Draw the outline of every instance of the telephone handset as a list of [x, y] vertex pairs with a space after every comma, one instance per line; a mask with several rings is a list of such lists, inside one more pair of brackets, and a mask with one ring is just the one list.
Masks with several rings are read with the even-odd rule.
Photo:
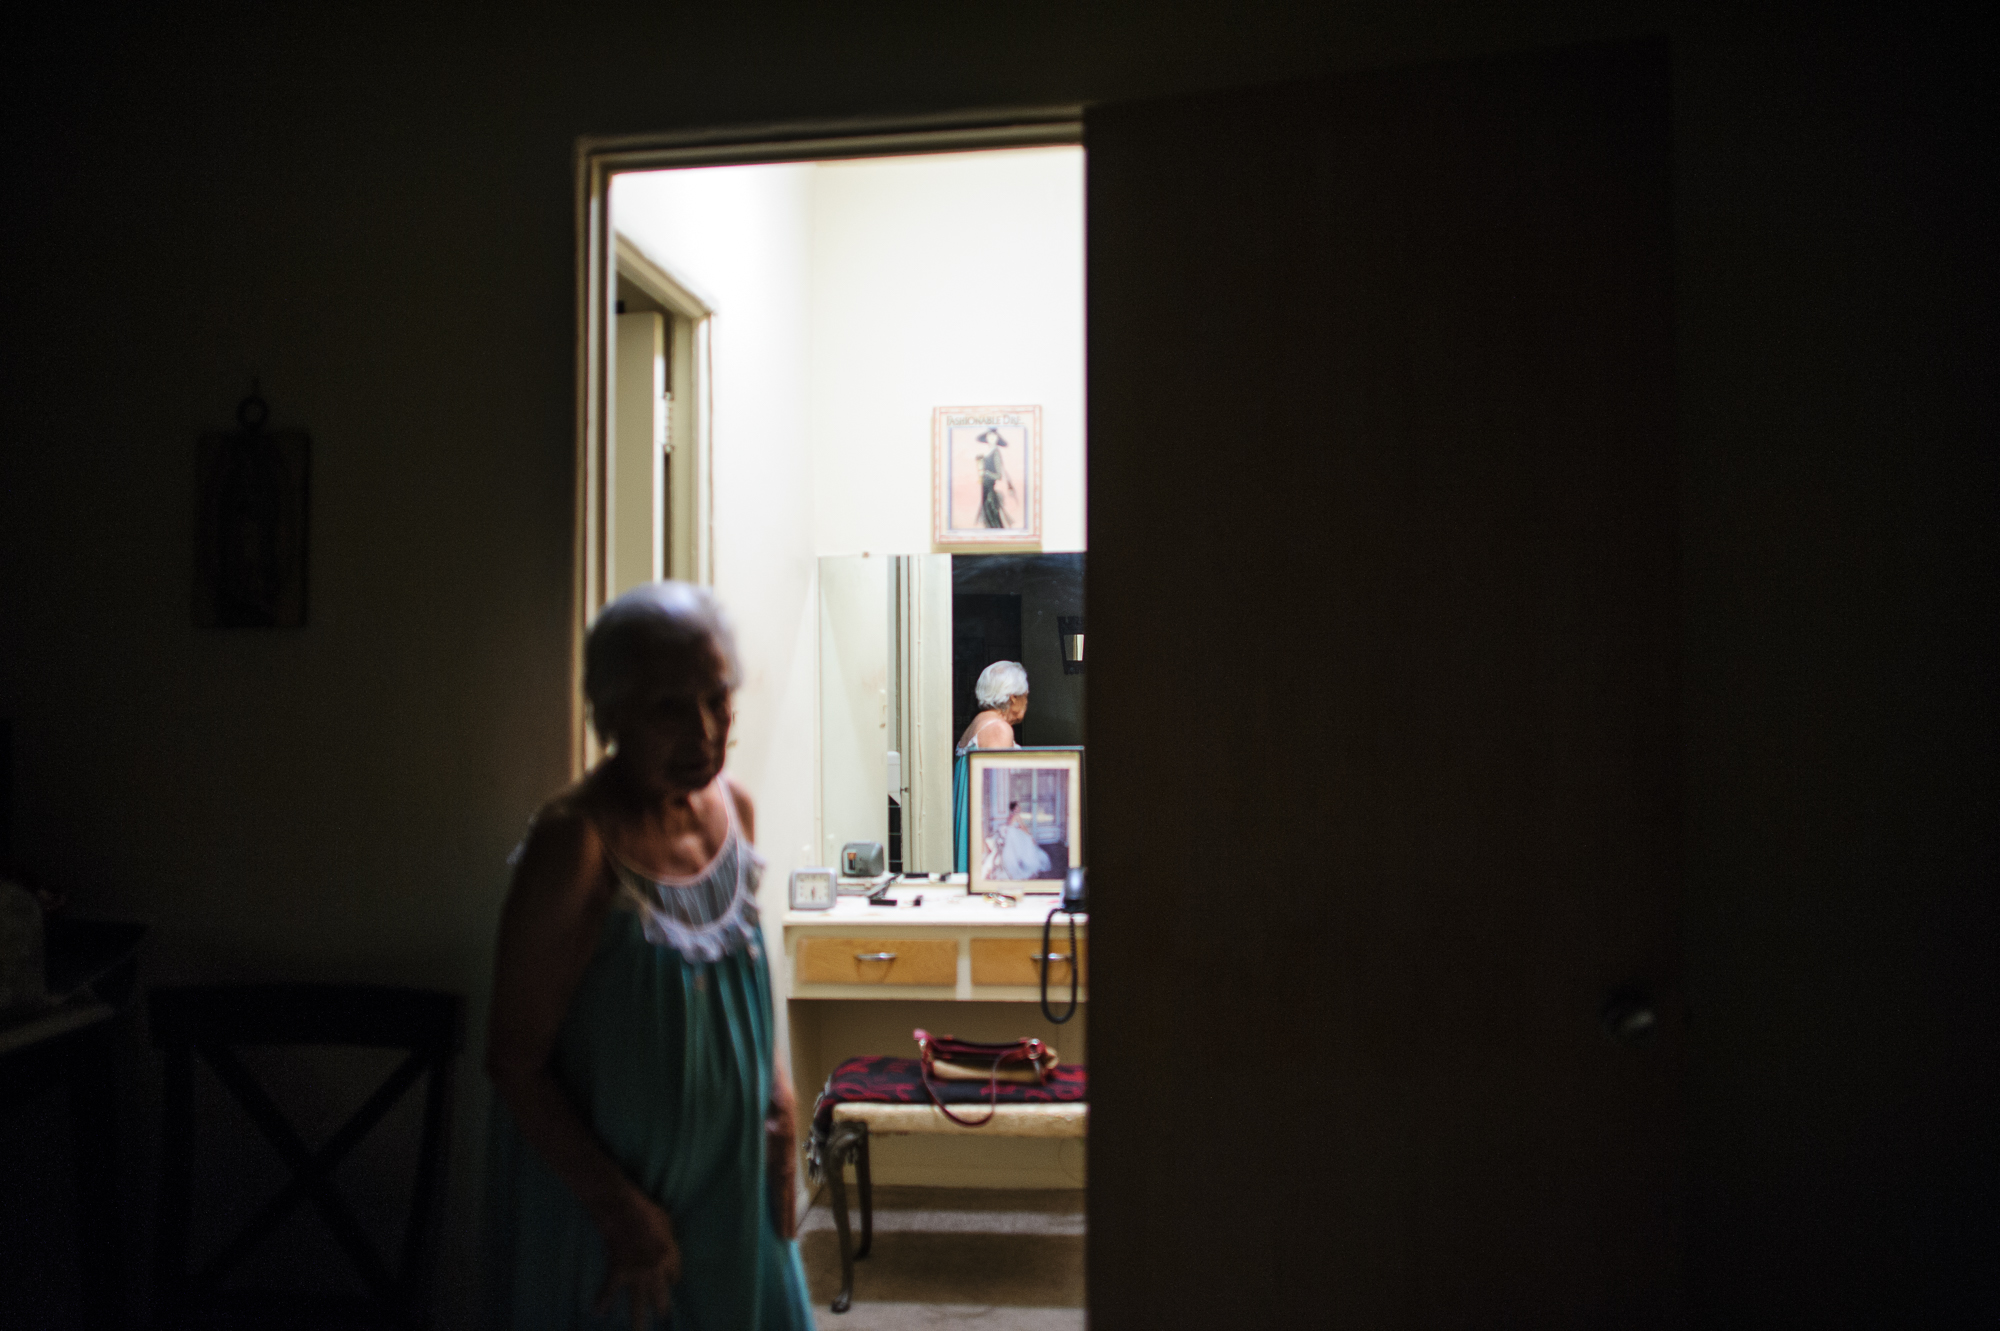
[[[1067, 869], [1059, 903], [1045, 919], [1040, 953], [1037, 959], [1040, 967], [1040, 1002], [1044, 1017], [1053, 1024], [1064, 1024], [1074, 1016], [1079, 1005], [1081, 964], [1077, 944], [1076, 915], [1087, 912], [1086, 869], [1080, 866]], [[1050, 947], [1051, 926], [1058, 913], [1069, 916], [1069, 950], [1066, 958], [1071, 972], [1071, 989], [1069, 1005], [1059, 1017], [1051, 1008], [1048, 997], [1048, 969], [1051, 958]]]
[[1087, 912], [1086, 869], [1080, 866], [1067, 869], [1061, 896], [1060, 910], [1071, 914]]

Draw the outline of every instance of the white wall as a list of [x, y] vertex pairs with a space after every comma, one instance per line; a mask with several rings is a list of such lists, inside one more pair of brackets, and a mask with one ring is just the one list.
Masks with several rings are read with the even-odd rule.
[[826, 162], [813, 171], [811, 411], [816, 545], [820, 554], [925, 552], [931, 549], [931, 414], [937, 406], [1042, 405], [1045, 436], [1043, 549], [1084, 550], [1083, 152], [1079, 147]]
[[774, 946], [789, 868], [810, 861], [814, 833], [816, 754], [816, 631], [811, 466], [808, 450], [810, 165], [771, 165], [625, 175], [613, 180], [612, 213], [619, 230], [711, 304], [715, 586], [735, 624], [746, 677], [739, 694], [729, 770], [752, 794], [758, 809], [757, 841], [769, 862], [762, 898]]

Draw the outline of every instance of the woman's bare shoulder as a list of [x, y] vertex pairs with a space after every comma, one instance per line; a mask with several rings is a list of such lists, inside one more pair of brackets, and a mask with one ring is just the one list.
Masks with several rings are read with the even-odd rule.
[[976, 723], [974, 738], [976, 746], [985, 749], [1008, 748], [1015, 747], [1015, 733], [1012, 725], [996, 712], [990, 712], [981, 720]]
[[984, 735], [995, 722], [1006, 725], [1000, 714], [990, 709], [986, 709], [977, 713], [969, 723], [960, 740], [958, 748], [990, 748], [995, 746], [984, 742]]
[[601, 883], [604, 851], [585, 782], [578, 782], [551, 797], [534, 816], [523, 848], [514, 886], [539, 894], [566, 895], [573, 892], [590, 892]]

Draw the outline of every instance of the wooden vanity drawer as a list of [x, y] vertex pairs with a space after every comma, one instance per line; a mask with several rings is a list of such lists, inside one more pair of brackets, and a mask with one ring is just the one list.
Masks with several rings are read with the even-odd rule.
[[[1041, 969], [1037, 957], [1043, 952], [1040, 938], [971, 939], [971, 976], [973, 985], [1039, 986]], [[1049, 982], [1051, 986], [1067, 986], [1071, 979], [1068, 961], [1049, 964]], [[1052, 954], [1067, 956], [1069, 947], [1066, 929], [1052, 933], [1049, 949]], [[1088, 977], [1087, 940], [1079, 939], [1077, 945], [1084, 982]]]
[[802, 937], [797, 944], [795, 981], [802, 983], [934, 986], [953, 987], [957, 982], [958, 942], [950, 939], [910, 939], [843, 937]]

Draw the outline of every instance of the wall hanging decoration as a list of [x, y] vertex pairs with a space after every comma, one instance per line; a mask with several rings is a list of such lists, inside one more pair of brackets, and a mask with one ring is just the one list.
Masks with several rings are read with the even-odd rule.
[[941, 547], [1040, 547], [1042, 534], [1041, 493], [1041, 407], [937, 407], [933, 413], [934, 542]]
[[1084, 651], [1085, 647], [1084, 620], [1082, 616], [1057, 616], [1059, 643], [1062, 655], [1064, 673], [1070, 675], [1084, 674], [1085, 665]]
[[305, 625], [307, 605], [307, 539], [310, 439], [304, 432], [267, 430], [269, 407], [254, 384], [251, 393], [237, 407], [237, 430], [208, 433], [198, 440], [194, 618], [196, 626], [222, 628], [291, 628]]

